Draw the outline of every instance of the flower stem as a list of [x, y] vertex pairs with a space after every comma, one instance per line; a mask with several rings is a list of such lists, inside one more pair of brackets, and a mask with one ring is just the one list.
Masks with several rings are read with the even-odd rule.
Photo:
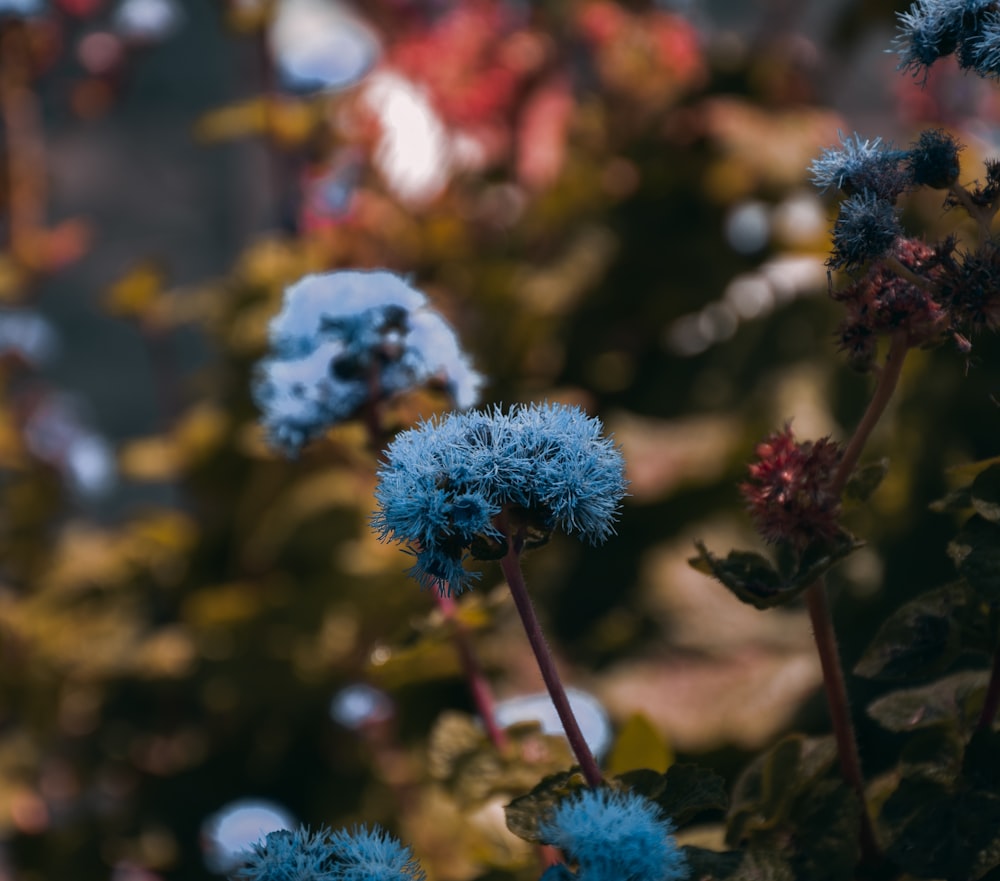
[[468, 632], [462, 623], [456, 617], [456, 603], [452, 597], [437, 590], [432, 590], [436, 603], [446, 620], [453, 624], [453, 639], [474, 702], [481, 720], [488, 735], [497, 750], [503, 752], [509, 743], [505, 733], [498, 725], [495, 714], [495, 706], [491, 689], [470, 641]]
[[567, 738], [589, 786], [596, 787], [602, 783], [602, 776], [596, 761], [578, 725], [537, 617], [526, 586], [520, 564], [520, 555], [524, 537], [508, 534], [508, 549], [500, 564], [546, 686], [564, 729]]
[[[841, 663], [824, 578], [819, 578], [806, 589], [805, 596], [821, 666], [825, 691], [837, 748], [842, 776], [858, 797], [861, 809], [860, 842], [864, 861], [877, 862], [880, 854], [865, 797], [865, 789], [856, 736], [851, 716], [843, 669]], [[867, 441], [885, 410], [898, 384], [906, 354], [909, 348], [909, 340], [905, 331], [897, 331], [891, 338], [890, 346], [873, 395], [844, 452], [830, 485], [833, 496], [840, 496], [861, 455]]]
[[1000, 647], [995, 652], [991, 674], [983, 706], [977, 724], [978, 730], [990, 731], [996, 718], [997, 711], [1000, 706]]
[[833, 495], [838, 496], [843, 490], [860, 457], [866, 443], [882, 415], [898, 384], [906, 354], [909, 348], [909, 341], [905, 331], [897, 331], [892, 337], [885, 363], [881, 370], [875, 391], [842, 456], [830, 488]]
[[851, 715], [843, 670], [840, 660], [824, 579], [820, 577], [806, 589], [805, 596], [822, 670], [825, 691], [837, 748], [842, 777], [856, 794], [861, 805], [861, 820], [860, 841], [863, 859], [868, 863], [879, 860], [879, 851], [865, 797], [865, 788], [856, 737]]

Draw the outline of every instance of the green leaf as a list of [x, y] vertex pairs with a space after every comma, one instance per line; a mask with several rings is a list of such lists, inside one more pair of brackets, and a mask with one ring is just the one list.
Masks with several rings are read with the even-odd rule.
[[870, 463], [855, 469], [849, 478], [845, 487], [844, 495], [847, 500], [862, 502], [866, 501], [879, 486], [889, 470], [889, 458], [882, 458], [876, 462]]
[[858, 540], [845, 530], [841, 530], [832, 542], [818, 542], [811, 545], [803, 552], [797, 571], [788, 583], [788, 587], [797, 594], [806, 588], [827, 571], [856, 550], [864, 546], [864, 542]]
[[928, 506], [930, 510], [939, 513], [959, 513], [967, 511], [973, 507], [971, 491], [971, 487], [965, 486], [950, 492], [943, 497], [933, 502]]
[[991, 652], [991, 645], [984, 610], [975, 594], [965, 582], [957, 582], [920, 595], [895, 611], [883, 624], [855, 667], [855, 673], [866, 678], [897, 679], [934, 675], [946, 669], [965, 651]]
[[963, 775], [971, 787], [1000, 793], [1000, 731], [977, 729], [973, 734], [966, 748], [962, 767]]
[[984, 518], [994, 523], [1000, 523], [1000, 464], [995, 464], [978, 474], [972, 484], [971, 489], [971, 498], [972, 504], [978, 514]]
[[860, 856], [859, 832], [860, 820], [860, 804], [854, 792], [841, 780], [824, 780], [816, 783], [796, 800], [794, 814], [794, 826], [798, 853], [791, 857], [796, 876], [814, 881], [851, 881]]
[[988, 675], [983, 671], [963, 671], [917, 688], [899, 690], [885, 695], [868, 706], [868, 714], [885, 729], [896, 732], [905, 732], [942, 725], [956, 731], [964, 731], [975, 719], [977, 711], [981, 707]]
[[754, 552], [733, 550], [723, 559], [709, 552], [701, 541], [694, 542], [700, 555], [687, 561], [693, 568], [717, 579], [741, 600], [759, 609], [767, 609], [784, 604], [795, 598], [821, 575], [846, 556], [863, 545], [843, 529], [833, 541], [815, 542], [799, 555], [789, 545], [779, 545], [775, 551], [780, 564], [777, 569], [766, 557]]
[[678, 828], [684, 825], [701, 813], [708, 811], [724, 811], [728, 804], [727, 788], [724, 779], [711, 770], [694, 764], [673, 764], [664, 775], [665, 785], [661, 793], [653, 799]]
[[795, 876], [787, 860], [777, 852], [759, 850], [718, 852], [692, 846], [686, 846], [682, 848], [691, 869], [690, 878], [694, 881], [709, 879], [716, 881], [795, 881]]
[[953, 783], [961, 773], [965, 743], [965, 734], [956, 727], [943, 725], [918, 729], [907, 740], [900, 753], [899, 770], [905, 776], [917, 776], [949, 785]]
[[809, 789], [829, 771], [836, 760], [836, 749], [831, 737], [810, 739], [798, 734], [792, 734], [784, 738], [764, 753], [757, 756], [738, 778], [734, 787], [727, 831], [727, 842], [732, 846], [752, 840], [756, 833], [777, 827], [789, 820], [791, 806], [800, 793]]
[[881, 821], [891, 840], [886, 855], [905, 870], [923, 878], [942, 878], [948, 881], [975, 881], [1000, 864], [1000, 797], [994, 791], [981, 791], [963, 784], [954, 789], [938, 782], [916, 777], [905, 777], [883, 807]]
[[578, 768], [544, 777], [530, 792], [511, 801], [505, 808], [506, 825], [511, 832], [521, 838], [530, 842], [539, 844], [544, 843], [539, 834], [539, 826], [550, 817], [555, 806], [566, 797], [585, 788], [588, 784]]
[[[730, 851], [720, 852], [694, 846], [688, 845], [681, 848], [684, 854], [691, 871], [689, 877], [693, 879], [702, 879], [709, 878], [715, 881], [736, 881], [736, 874], [744, 860], [744, 854], [739, 851]], [[788, 881], [792, 881], [790, 875]]]
[[960, 573], [983, 600], [995, 605], [1000, 604], [1000, 526], [978, 514], [970, 518], [964, 525], [956, 538], [948, 546], [948, 552], [957, 566]]
[[709, 552], [703, 542], [697, 541], [695, 545], [700, 555], [689, 560], [690, 565], [702, 573], [715, 577], [741, 600], [760, 609], [770, 608], [786, 601], [787, 590], [780, 575], [765, 557], [757, 553], [745, 551], [731, 551], [724, 560]]

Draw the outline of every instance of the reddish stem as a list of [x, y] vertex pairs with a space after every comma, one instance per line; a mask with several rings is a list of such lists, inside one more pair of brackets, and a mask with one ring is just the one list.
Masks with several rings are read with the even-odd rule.
[[520, 555], [523, 545], [523, 535], [508, 535], [508, 550], [500, 563], [545, 684], [564, 729], [567, 738], [589, 786], [598, 787], [603, 779], [596, 761], [579, 727], [527, 590], [520, 564]]
[[12, 253], [18, 258], [31, 263], [31, 240], [44, 225], [46, 194], [44, 147], [41, 116], [37, 98], [30, 88], [30, 64], [27, 33], [22, 22], [2, 22], [0, 26], [0, 113], [6, 138], [9, 191], [9, 240]]
[[867, 441], [882, 415], [898, 384], [906, 354], [909, 348], [909, 341], [905, 331], [897, 331], [892, 337], [885, 363], [881, 370], [875, 391], [843, 454], [831, 484], [831, 490], [834, 496], [840, 496], [860, 457]]
[[[870, 863], [878, 861], [880, 854], [865, 796], [865, 788], [856, 736], [851, 716], [848, 695], [824, 579], [820, 578], [807, 588], [805, 596], [821, 665], [826, 696], [836, 743], [842, 776], [858, 797], [861, 808], [861, 847], [864, 860]], [[843, 454], [831, 483], [833, 496], [840, 496], [858, 462], [867, 441], [885, 410], [898, 384], [909, 343], [907, 332], [900, 330], [894, 334], [873, 395]]]
[[453, 624], [453, 638], [474, 703], [488, 735], [497, 750], [503, 752], [509, 743], [504, 731], [496, 721], [495, 706], [491, 689], [485, 675], [472, 647], [467, 629], [456, 617], [456, 604], [453, 598], [434, 589], [435, 600], [444, 617]]
[[864, 781], [855, 732], [850, 712], [848, 696], [824, 580], [820, 578], [806, 589], [805, 596], [821, 665], [824, 686], [834, 734], [838, 749], [838, 757], [842, 776], [858, 797], [861, 808], [861, 820], [860, 841], [863, 859], [870, 863], [878, 861], [880, 852], [867, 806]]
[[991, 730], [1000, 706], [1000, 648], [998, 648], [994, 655], [992, 670], [983, 706], [977, 724], [979, 730]]

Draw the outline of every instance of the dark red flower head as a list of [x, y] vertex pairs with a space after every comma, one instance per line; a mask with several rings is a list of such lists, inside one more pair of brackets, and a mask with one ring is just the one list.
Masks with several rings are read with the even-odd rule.
[[750, 479], [740, 486], [757, 530], [770, 543], [788, 542], [801, 550], [817, 540], [832, 540], [839, 531], [840, 500], [829, 488], [841, 455], [840, 446], [826, 437], [817, 441], [796, 442], [790, 426], [786, 425], [784, 429], [771, 435], [756, 447], [757, 461], [749, 465]]

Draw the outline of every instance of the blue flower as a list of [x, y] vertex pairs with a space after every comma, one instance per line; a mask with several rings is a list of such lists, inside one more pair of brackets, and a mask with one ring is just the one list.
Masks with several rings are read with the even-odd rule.
[[837, 268], [856, 269], [871, 260], [881, 256], [888, 250], [902, 233], [893, 205], [867, 193], [853, 196], [841, 203], [839, 214], [833, 230], [833, 252], [829, 261], [830, 265]]
[[43, 0], [0, 0], [0, 20], [6, 17], [19, 18], [31, 18], [42, 15], [46, 11], [47, 5]]
[[856, 133], [852, 137], [840, 135], [841, 149], [826, 148], [820, 157], [812, 162], [810, 168], [814, 184], [823, 190], [838, 188], [848, 195], [870, 192], [889, 202], [894, 202], [899, 195], [910, 184], [910, 177], [903, 163], [908, 154], [883, 144], [880, 137], [868, 141]]
[[611, 439], [603, 437], [601, 421], [586, 416], [579, 408], [556, 404], [517, 405], [505, 413], [500, 409], [450, 414], [400, 434], [389, 446], [375, 493], [379, 509], [371, 521], [382, 539], [406, 543], [417, 560], [410, 572], [423, 585], [460, 593], [478, 574], [464, 569], [465, 558], [492, 559], [504, 556], [507, 541], [494, 520], [504, 510], [523, 529], [526, 547], [543, 543], [555, 528], [577, 534], [595, 544], [610, 536], [626, 486], [623, 458]]
[[907, 11], [898, 14], [899, 25], [895, 46], [900, 58], [900, 68], [918, 74], [926, 74], [926, 70], [938, 59], [957, 52], [961, 66], [975, 69], [983, 75], [991, 75], [980, 68], [976, 58], [975, 47], [993, 0], [917, 0]]
[[653, 802], [632, 792], [598, 788], [585, 790], [559, 803], [550, 818], [541, 824], [539, 831], [543, 842], [562, 848], [576, 868], [575, 873], [563, 865], [552, 866], [543, 876], [543, 881], [680, 881], [687, 878], [690, 870], [685, 855], [678, 849], [672, 834], [675, 827]]
[[958, 179], [960, 168], [958, 155], [962, 148], [955, 138], [942, 130], [927, 130], [922, 132], [910, 151], [907, 162], [914, 183], [938, 189], [947, 188]]
[[482, 380], [460, 348], [454, 333], [441, 316], [430, 308], [426, 297], [397, 276], [385, 271], [343, 271], [306, 276], [286, 291], [283, 309], [270, 325], [272, 355], [259, 363], [253, 392], [271, 442], [291, 455], [332, 425], [350, 418], [367, 402], [432, 382], [441, 382], [459, 409], [475, 405]]
[[263, 842], [255, 844], [251, 852], [244, 855], [244, 864], [232, 876], [239, 881], [423, 881], [425, 875], [410, 851], [378, 826], [369, 831], [364, 825], [350, 832], [343, 830], [335, 832], [323, 828], [315, 832], [302, 828], [295, 831], [281, 830], [269, 833]]

